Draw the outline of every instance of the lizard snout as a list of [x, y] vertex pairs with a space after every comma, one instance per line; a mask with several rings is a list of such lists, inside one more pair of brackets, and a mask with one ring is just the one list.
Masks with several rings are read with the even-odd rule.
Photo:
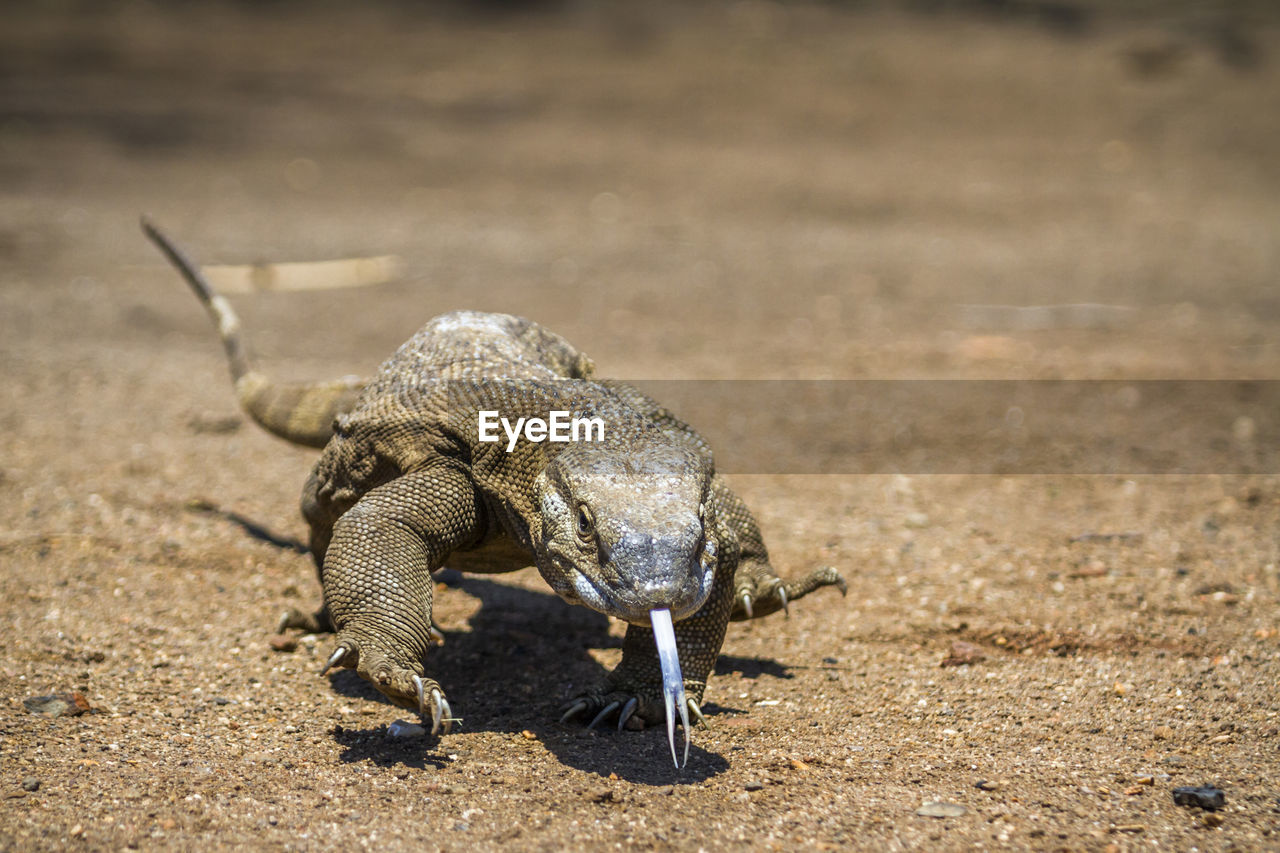
[[701, 528], [691, 528], [673, 536], [656, 536], [646, 532], [630, 531], [620, 538], [603, 555], [604, 577], [617, 579], [607, 585], [611, 614], [635, 624], [647, 625], [653, 609], [668, 609], [676, 622], [692, 615], [702, 606], [709, 594], [714, 574], [714, 550], [701, 542]]

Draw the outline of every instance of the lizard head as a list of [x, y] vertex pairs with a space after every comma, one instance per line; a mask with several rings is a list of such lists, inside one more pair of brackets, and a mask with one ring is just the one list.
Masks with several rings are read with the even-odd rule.
[[690, 449], [671, 442], [646, 442], [622, 452], [597, 444], [577, 443], [555, 456], [539, 476], [535, 486], [543, 526], [535, 544], [538, 569], [547, 582], [562, 598], [634, 624], [649, 625], [651, 610], [665, 608], [677, 622], [694, 614], [708, 598], [718, 561], [710, 495], [711, 471], [709, 463]]

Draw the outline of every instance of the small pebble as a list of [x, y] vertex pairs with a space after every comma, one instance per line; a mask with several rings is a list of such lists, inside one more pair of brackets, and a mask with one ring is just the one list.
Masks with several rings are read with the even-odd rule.
[[979, 646], [960, 640], [952, 641], [949, 654], [941, 663], [942, 667], [969, 665], [985, 660], [985, 654]]
[[1120, 824], [1122, 825], [1117, 825], [1113, 828], [1115, 832], [1136, 833], [1140, 833], [1145, 832], [1146, 827], [1142, 824]]
[[919, 816], [942, 818], [960, 817], [967, 813], [967, 809], [963, 806], [958, 804], [940, 801], [928, 801], [916, 810], [915, 814]]
[[1201, 816], [1200, 821], [1207, 828], [1215, 828], [1224, 824], [1224, 818], [1219, 814], [1215, 812], [1209, 812]]
[[1154, 738], [1158, 740], [1165, 740], [1173, 738], [1173, 731], [1171, 727], [1166, 725], [1155, 726], [1153, 733]]
[[983, 780], [976, 783], [975, 787], [981, 790], [988, 791], [996, 791], [1001, 790], [1004, 786], [1004, 782], [1000, 780]]
[[427, 730], [424, 726], [414, 723], [402, 720], [396, 720], [387, 726], [386, 738], [391, 739], [395, 739], [412, 738], [424, 736]]
[[1215, 810], [1223, 808], [1226, 802], [1225, 794], [1222, 790], [1209, 786], [1196, 787], [1188, 786], [1173, 789], [1172, 796], [1176, 805], [1190, 807], [1197, 807], [1208, 810]]
[[22, 780], [21, 786], [26, 792], [37, 792], [42, 782], [37, 777], [27, 777]]
[[764, 787], [763, 783], [757, 780], [747, 782], [744, 786], [745, 791], [759, 791]]
[[1101, 577], [1106, 576], [1108, 572], [1106, 565], [1100, 561], [1094, 560], [1075, 571], [1068, 574], [1068, 578], [1079, 579], [1084, 578]]
[[268, 641], [269, 646], [274, 650], [280, 652], [292, 652], [296, 650], [299, 644], [297, 638], [287, 635], [280, 634], [271, 636]]

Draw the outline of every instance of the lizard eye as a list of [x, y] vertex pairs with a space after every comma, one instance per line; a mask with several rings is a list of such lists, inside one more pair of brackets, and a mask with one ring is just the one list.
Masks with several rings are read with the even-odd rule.
[[589, 540], [593, 533], [594, 528], [592, 516], [586, 505], [584, 504], [578, 506], [577, 519], [577, 532], [579, 537], [585, 540]]

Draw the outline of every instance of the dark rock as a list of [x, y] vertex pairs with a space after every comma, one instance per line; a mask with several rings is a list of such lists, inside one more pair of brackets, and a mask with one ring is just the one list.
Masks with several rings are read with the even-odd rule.
[[22, 782], [21, 785], [24, 791], [31, 792], [39, 791], [38, 790], [42, 782], [36, 777], [25, 777]]
[[77, 716], [91, 710], [89, 703], [82, 693], [74, 692], [34, 697], [29, 697], [23, 700], [23, 705], [29, 712], [56, 718], [60, 716]]
[[1211, 811], [1223, 808], [1226, 802], [1225, 793], [1221, 790], [1210, 786], [1194, 787], [1188, 786], [1174, 789], [1172, 793], [1174, 801], [1177, 805], [1188, 807], [1197, 807]]

